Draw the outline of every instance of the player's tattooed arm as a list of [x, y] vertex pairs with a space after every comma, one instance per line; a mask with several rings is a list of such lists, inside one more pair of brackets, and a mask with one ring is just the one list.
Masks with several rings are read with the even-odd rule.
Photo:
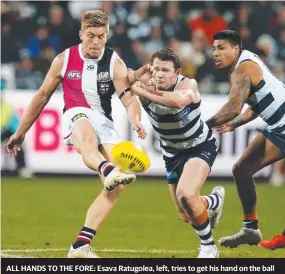
[[232, 120], [239, 115], [242, 109], [248, 98], [250, 92], [251, 84], [251, 78], [248, 73], [244, 71], [243, 67], [239, 67], [231, 74], [231, 88], [228, 101], [218, 112], [218, 113], [209, 119], [206, 123], [211, 128], [219, 126], [228, 122]]
[[236, 117], [231, 121], [227, 123], [222, 125], [215, 128], [217, 131], [221, 133], [228, 132], [235, 130], [236, 128], [248, 123], [258, 117], [258, 113], [257, 115], [250, 107], [248, 107], [245, 112], [244, 112]]
[[244, 112], [235, 118], [231, 121], [232, 124], [234, 129], [243, 125], [250, 122], [258, 117], [258, 114], [253, 111], [251, 107], [248, 107], [245, 112]]

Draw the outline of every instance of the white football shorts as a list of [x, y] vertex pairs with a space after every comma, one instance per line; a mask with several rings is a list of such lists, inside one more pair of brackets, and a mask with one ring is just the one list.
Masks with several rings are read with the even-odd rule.
[[65, 143], [70, 146], [73, 146], [72, 139], [72, 131], [74, 126], [76, 122], [82, 119], [86, 119], [92, 124], [93, 128], [96, 133], [98, 140], [98, 144], [115, 144], [120, 141], [119, 137], [114, 127], [114, 123], [98, 111], [83, 107], [75, 107], [68, 110], [63, 114], [62, 125], [62, 132]]

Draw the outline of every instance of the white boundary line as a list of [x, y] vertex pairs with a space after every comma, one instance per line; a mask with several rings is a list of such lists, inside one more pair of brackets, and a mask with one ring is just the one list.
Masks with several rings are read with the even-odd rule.
[[[152, 249], [148, 250], [148, 249], [143, 250], [129, 249], [96, 249], [96, 252], [115, 253], [191, 253], [191, 250], [160, 250]], [[29, 253], [48, 252], [60, 252], [64, 251], [66, 252], [69, 250], [67, 249], [6, 249], [1, 251], [4, 253]]]
[[6, 253], [1, 253], [1, 258], [34, 258], [36, 257], [28, 256], [14, 255]]

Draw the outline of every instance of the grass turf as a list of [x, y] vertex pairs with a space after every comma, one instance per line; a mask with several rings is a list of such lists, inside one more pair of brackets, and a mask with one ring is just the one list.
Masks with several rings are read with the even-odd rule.
[[[72, 241], [74, 241], [84, 222], [86, 211], [93, 200], [102, 188], [97, 178], [35, 178], [28, 181], [13, 177], [3, 177], [1, 191], [2, 205], [2, 256], [16, 256], [54, 258], [66, 257], [67, 252]], [[135, 183], [126, 187], [113, 211], [103, 225], [99, 229], [92, 245], [101, 257], [141, 258], [196, 257], [198, 253], [199, 241], [196, 233], [191, 226], [179, 220], [171, 200], [165, 180], [158, 180], [139, 178]], [[259, 223], [264, 238], [268, 238], [284, 230], [284, 215], [282, 209], [284, 207], [285, 187], [275, 188], [268, 184], [257, 184]], [[226, 195], [222, 218], [219, 225], [213, 231], [213, 235], [216, 241], [221, 237], [235, 233], [242, 227], [242, 211], [234, 183], [207, 182], [203, 189], [201, 194], [208, 194], [216, 184], [226, 187]], [[220, 257], [251, 258], [274, 257], [285, 257], [285, 249], [272, 251], [266, 250], [256, 246], [249, 246], [245, 245], [234, 249], [219, 247]]]

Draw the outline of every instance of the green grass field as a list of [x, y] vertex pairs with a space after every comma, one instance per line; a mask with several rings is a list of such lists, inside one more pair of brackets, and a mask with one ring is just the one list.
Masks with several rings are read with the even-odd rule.
[[[98, 179], [82, 178], [57, 179], [53, 178], [36, 178], [29, 181], [11, 177], [2, 178], [2, 226], [2, 257], [50, 257], [55, 258], [65, 257], [71, 243], [76, 237], [84, 222], [85, 214], [90, 204], [101, 189]], [[122, 194], [119, 201], [109, 217], [99, 230], [92, 244], [99, 256], [112, 258], [117, 257], [133, 258], [170, 257], [196, 257], [198, 253], [199, 240], [191, 226], [179, 220], [169, 195], [166, 182], [162, 180], [138, 179], [136, 183], [128, 186]], [[283, 229], [285, 220], [284, 209], [285, 187], [275, 188], [268, 184], [257, 184], [259, 222], [264, 238], [269, 238]], [[203, 189], [203, 194], [208, 194], [215, 185], [223, 185], [226, 189], [226, 196], [223, 213], [220, 224], [212, 231], [215, 239], [237, 232], [242, 226], [242, 211], [234, 183], [218, 183], [208, 182]], [[256, 246], [242, 246], [235, 249], [228, 249], [220, 247], [220, 257], [285, 257], [285, 250], [268, 251]]]

